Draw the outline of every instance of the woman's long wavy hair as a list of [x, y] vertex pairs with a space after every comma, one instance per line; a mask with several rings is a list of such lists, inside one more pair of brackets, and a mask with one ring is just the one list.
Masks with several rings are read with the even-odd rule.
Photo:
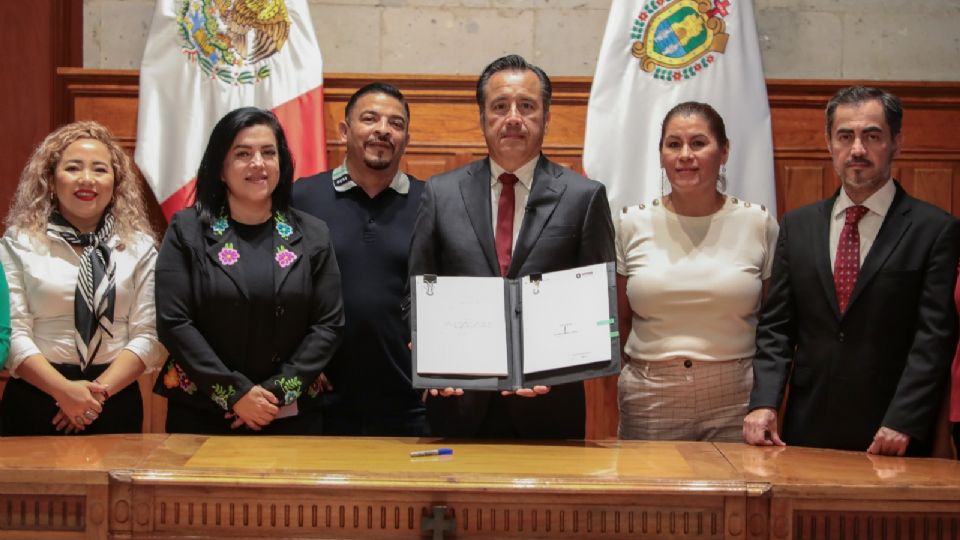
[[116, 234], [122, 239], [129, 241], [134, 233], [139, 232], [155, 237], [147, 218], [147, 213], [139, 180], [134, 172], [129, 158], [106, 128], [95, 121], [80, 121], [60, 127], [46, 137], [34, 151], [22, 172], [6, 221], [7, 228], [14, 227], [37, 238], [44, 238], [49, 217], [57, 209], [54, 201], [56, 168], [66, 148], [75, 141], [82, 139], [94, 139], [105, 145], [111, 156], [111, 163], [114, 175], [114, 186], [112, 200], [105, 210], [114, 216]]

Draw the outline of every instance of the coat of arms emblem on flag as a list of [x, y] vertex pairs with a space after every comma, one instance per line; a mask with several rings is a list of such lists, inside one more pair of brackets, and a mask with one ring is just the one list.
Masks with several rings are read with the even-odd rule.
[[204, 74], [230, 84], [251, 84], [267, 78], [270, 72], [269, 66], [256, 64], [280, 51], [283, 47], [289, 34], [290, 22], [285, 4], [282, 0], [184, 0], [177, 18], [177, 23], [184, 53], [199, 65]]
[[605, 183], [612, 208], [616, 213], [626, 206], [646, 203], [664, 195], [659, 144], [664, 116], [673, 107], [688, 100], [709, 103], [726, 120], [726, 131], [731, 144], [730, 157], [726, 165], [728, 194], [775, 209], [776, 203], [770, 114], [751, 0], [617, 0], [612, 2], [592, 86], [586, 122], [583, 163], [587, 175]]
[[631, 32], [631, 39], [635, 40], [632, 47], [632, 54], [639, 59], [641, 69], [652, 74], [654, 78], [669, 81], [677, 81], [692, 78], [715, 62], [714, 53], [724, 53], [729, 36], [725, 31], [726, 25], [724, 19], [729, 13], [730, 0], [652, 0], [645, 4], [634, 22]]
[[211, 130], [222, 116], [238, 107], [253, 106], [272, 111], [283, 126], [291, 153], [295, 156], [295, 177], [308, 176], [326, 169], [326, 143], [323, 100], [323, 63], [306, 0], [157, 0], [141, 66], [136, 161], [167, 217], [192, 203], [194, 179]]

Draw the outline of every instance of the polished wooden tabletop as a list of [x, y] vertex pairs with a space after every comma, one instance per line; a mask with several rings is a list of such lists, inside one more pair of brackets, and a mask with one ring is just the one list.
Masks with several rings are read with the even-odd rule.
[[778, 494], [785, 496], [802, 495], [806, 497], [831, 496], [842, 490], [847, 498], [859, 492], [874, 498], [878, 497], [894, 499], [915, 499], [960, 500], [960, 461], [931, 458], [911, 458], [869, 455], [864, 452], [856, 452], [797, 447], [752, 447], [745, 444], [719, 443], [714, 445], [743, 479], [749, 482], [760, 482], [775, 486]]
[[[960, 500], [960, 463], [948, 460], [870, 456], [861, 452], [846, 452], [796, 447], [761, 448], [729, 443], [603, 441], [540, 443], [491, 443], [448, 441], [433, 439], [309, 437], [217, 437], [182, 435], [145, 434], [80, 437], [28, 438], [0, 438], [0, 472], [6, 480], [33, 480], [46, 474], [82, 476], [120, 470], [158, 481], [242, 482], [375, 485], [384, 482], [448, 488], [506, 487], [541, 490], [623, 490], [656, 491], [660, 489], [722, 493], [773, 486], [781, 493], [802, 493], [809, 496], [882, 489], [893, 498], [908, 492], [912, 499]], [[410, 452], [448, 447], [454, 451], [451, 456], [410, 457]]]

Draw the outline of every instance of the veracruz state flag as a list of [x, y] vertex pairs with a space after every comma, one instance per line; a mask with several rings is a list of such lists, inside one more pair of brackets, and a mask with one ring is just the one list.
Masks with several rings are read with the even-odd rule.
[[161, 205], [166, 218], [191, 203], [196, 172], [212, 128], [223, 115], [237, 107], [252, 106], [273, 110], [283, 126], [296, 162], [295, 178], [314, 174], [327, 168], [323, 110], [323, 77], [322, 61], [306, 0], [157, 0], [141, 67], [137, 141], [135, 159]]
[[612, 210], [652, 200], [662, 194], [658, 144], [662, 120], [667, 111], [678, 103], [691, 100], [709, 103], [723, 117], [731, 147], [726, 170], [728, 193], [776, 211], [771, 120], [751, 0], [614, 0], [611, 6], [588, 105], [583, 163], [587, 175], [606, 184]]

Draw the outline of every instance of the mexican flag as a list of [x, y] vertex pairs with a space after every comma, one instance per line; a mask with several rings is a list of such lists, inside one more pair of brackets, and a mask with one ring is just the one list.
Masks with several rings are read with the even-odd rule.
[[160, 203], [166, 217], [191, 204], [196, 172], [211, 131], [218, 120], [229, 111], [244, 106], [255, 106], [274, 111], [283, 126], [296, 162], [295, 178], [314, 174], [326, 169], [322, 61], [306, 0], [158, 0], [141, 65], [137, 139], [135, 160]]

